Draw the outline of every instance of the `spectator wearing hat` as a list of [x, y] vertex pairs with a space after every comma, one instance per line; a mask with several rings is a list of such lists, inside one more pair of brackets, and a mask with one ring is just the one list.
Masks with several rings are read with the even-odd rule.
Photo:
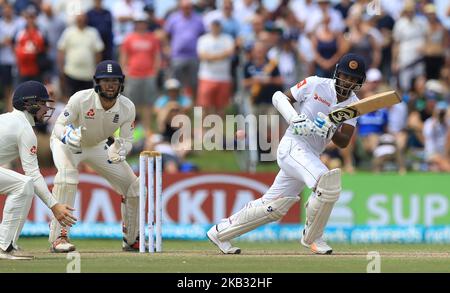
[[192, 100], [188, 97], [182, 94], [181, 89], [181, 83], [176, 79], [168, 79], [164, 84], [165, 94], [160, 97], [155, 101], [154, 106], [154, 112], [157, 113], [163, 108], [170, 102], [176, 102], [180, 105], [181, 109], [181, 113], [187, 114], [191, 110], [192, 106]]
[[444, 101], [442, 101], [437, 103], [433, 112], [433, 116], [427, 119], [424, 124], [423, 131], [425, 146], [425, 157], [431, 171], [444, 172], [450, 172], [450, 156], [446, 149], [447, 139], [448, 138], [450, 125], [449, 121], [448, 104]]
[[65, 29], [61, 37], [58, 42], [58, 60], [59, 72], [62, 73], [61, 79], [64, 86], [64, 95], [70, 96], [81, 90], [92, 88], [92, 78], [95, 71], [96, 65], [101, 59], [103, 49], [104, 45], [98, 32], [95, 28], [87, 26], [86, 13], [79, 13], [75, 19], [75, 24], [71, 25]]
[[208, 114], [213, 113], [217, 113], [224, 118], [224, 110], [229, 105], [230, 101], [232, 87], [231, 76], [231, 58], [234, 53], [234, 42], [232, 37], [222, 32], [221, 22], [218, 19], [211, 22], [211, 32], [200, 37], [197, 44], [197, 51], [200, 61], [200, 65], [198, 74], [199, 84], [197, 98], [197, 105], [204, 107], [204, 111]]
[[161, 62], [161, 53], [160, 42], [152, 32], [148, 31], [148, 16], [143, 11], [134, 15], [135, 31], [126, 36], [122, 44], [120, 54], [120, 62], [127, 78], [125, 82], [125, 92], [135, 104], [142, 121], [145, 130], [149, 130], [151, 126], [151, 116], [152, 106], [157, 96], [156, 78], [160, 68]]
[[113, 18], [111, 12], [103, 7], [103, 0], [94, 0], [94, 7], [87, 12], [87, 23], [88, 25], [97, 29], [104, 44], [104, 49], [102, 52], [102, 60], [113, 60]]

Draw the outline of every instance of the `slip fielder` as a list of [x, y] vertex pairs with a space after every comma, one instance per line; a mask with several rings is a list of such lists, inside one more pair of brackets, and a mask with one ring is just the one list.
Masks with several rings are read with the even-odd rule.
[[39, 197], [52, 212], [55, 218], [55, 222], [64, 227], [73, 225], [76, 220], [70, 213], [73, 209], [67, 205], [59, 203], [52, 195], [39, 169], [37, 157], [37, 139], [32, 127], [37, 124], [44, 123], [51, 117], [54, 109], [47, 104], [52, 101], [44, 85], [36, 81], [28, 81], [19, 85], [15, 90], [13, 96], [13, 111], [0, 115], [0, 165], [5, 165], [19, 157], [25, 175], [0, 167], [0, 194], [6, 194], [7, 198], [4, 207], [2, 221], [0, 225], [0, 259], [29, 259], [20, 255], [17, 243], [20, 234], [27, 217], [35, 192]]

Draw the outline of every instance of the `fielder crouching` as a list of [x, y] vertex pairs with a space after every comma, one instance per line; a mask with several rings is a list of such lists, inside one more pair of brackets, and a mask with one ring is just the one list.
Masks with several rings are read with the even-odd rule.
[[[125, 160], [126, 156], [131, 149], [135, 116], [135, 106], [129, 99], [121, 94], [124, 88], [124, 76], [119, 63], [109, 60], [101, 62], [97, 65], [94, 77], [94, 88], [77, 92], [70, 99], [63, 112], [58, 118], [53, 130], [50, 143], [55, 164], [58, 171], [54, 181], [53, 195], [59, 201], [70, 205], [74, 205], [79, 179], [78, 166], [80, 162], [84, 162], [110, 183], [114, 190], [122, 196], [123, 241], [122, 248], [127, 251], [135, 251], [139, 248], [138, 215], [139, 183], [137, 177]], [[51, 222], [49, 240], [52, 252], [67, 252], [75, 250], [75, 246], [69, 241], [69, 229], [62, 227], [54, 218]], [[120, 129], [120, 137], [115, 139], [112, 145], [106, 144], [108, 137], [112, 137], [116, 129]]]
[[306, 219], [300, 242], [304, 246], [310, 248], [313, 253], [320, 254], [332, 254], [332, 249], [322, 238], [325, 227], [335, 203], [338, 199], [341, 189], [341, 173], [340, 169], [329, 170], [320, 160], [320, 155], [331, 140], [342, 149], [347, 146], [353, 134], [356, 124], [356, 119], [347, 120], [340, 125], [335, 125], [329, 120], [327, 115], [332, 111], [359, 100], [355, 94], [361, 87], [365, 80], [365, 67], [363, 59], [359, 56], [354, 54], [347, 54], [341, 58], [336, 67], [333, 79], [323, 78], [315, 76], [309, 77], [291, 88], [287, 93], [277, 92], [272, 97], [274, 105], [290, 125], [279, 145], [277, 152], [277, 160], [280, 170], [268, 191], [260, 198], [250, 202], [241, 210], [212, 227], [207, 233], [208, 238], [225, 254], [240, 254], [240, 249], [231, 245], [230, 240], [269, 222], [280, 220], [299, 199], [298, 193], [306, 186], [313, 190], [306, 204]]
[[0, 115], [0, 166], [19, 158], [25, 175], [0, 167], [0, 194], [6, 194], [7, 197], [3, 211], [2, 221], [0, 225], [0, 259], [18, 260], [31, 258], [23, 255], [20, 251], [17, 242], [28, 215], [35, 193], [52, 212], [55, 218], [55, 222], [64, 227], [73, 225], [77, 219], [71, 215], [72, 207], [55, 200], [48, 188], [38, 166], [37, 151], [37, 139], [32, 127], [38, 124], [43, 124], [51, 117], [54, 109], [48, 103], [53, 102], [50, 98], [46, 88], [42, 83], [35, 81], [27, 81], [18, 85], [13, 95], [13, 111]]

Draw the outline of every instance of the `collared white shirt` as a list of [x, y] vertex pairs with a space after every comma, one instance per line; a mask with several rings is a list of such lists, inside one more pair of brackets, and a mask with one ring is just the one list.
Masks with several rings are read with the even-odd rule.
[[[318, 113], [321, 112], [327, 115], [332, 111], [344, 107], [351, 103], [359, 100], [353, 92], [348, 99], [340, 103], [337, 100], [335, 88], [335, 79], [322, 78], [315, 76], [311, 76], [300, 82], [290, 89], [293, 96], [297, 102], [293, 105], [295, 110], [299, 113], [304, 113], [312, 122], [316, 118]], [[307, 137], [296, 135], [292, 133], [292, 125], [290, 125], [285, 134], [290, 137], [298, 140], [302, 145], [306, 146], [317, 155], [321, 154], [330, 140], [314, 135]], [[351, 119], [343, 122], [356, 127], [357, 119]]]
[[71, 125], [75, 128], [81, 126], [87, 128], [82, 131], [81, 147], [89, 147], [97, 145], [104, 142], [108, 137], [113, 135], [116, 130], [120, 128], [120, 136], [125, 140], [127, 151], [131, 150], [133, 135], [135, 115], [135, 107], [132, 101], [120, 94], [117, 99], [113, 107], [106, 111], [101, 104], [98, 94], [92, 89], [76, 92], [70, 99], [64, 110], [59, 116], [54, 127], [52, 135], [60, 140], [64, 133], [66, 125]]
[[57, 202], [49, 191], [44, 179], [40, 172], [37, 156], [37, 138], [32, 128], [35, 124], [33, 116], [27, 112], [14, 109], [12, 112], [7, 113], [0, 115], [0, 164], [3, 165], [15, 160], [16, 158], [20, 158], [21, 164], [25, 174], [33, 179], [35, 192], [48, 207], [50, 208], [57, 203]]

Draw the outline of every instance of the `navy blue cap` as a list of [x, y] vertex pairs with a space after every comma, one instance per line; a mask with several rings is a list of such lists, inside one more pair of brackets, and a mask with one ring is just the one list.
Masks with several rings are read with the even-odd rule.
[[43, 84], [39, 82], [31, 80], [33, 81], [27, 81], [22, 83], [18, 85], [14, 92], [13, 97], [13, 107], [18, 110], [25, 111], [25, 102], [36, 101], [40, 101], [44, 100], [51, 101], [47, 90]]
[[122, 70], [120, 66], [116, 61], [110, 60], [106, 60], [101, 62], [97, 65], [94, 77], [94, 79], [109, 78], [118, 78], [123, 80], [124, 76]]

